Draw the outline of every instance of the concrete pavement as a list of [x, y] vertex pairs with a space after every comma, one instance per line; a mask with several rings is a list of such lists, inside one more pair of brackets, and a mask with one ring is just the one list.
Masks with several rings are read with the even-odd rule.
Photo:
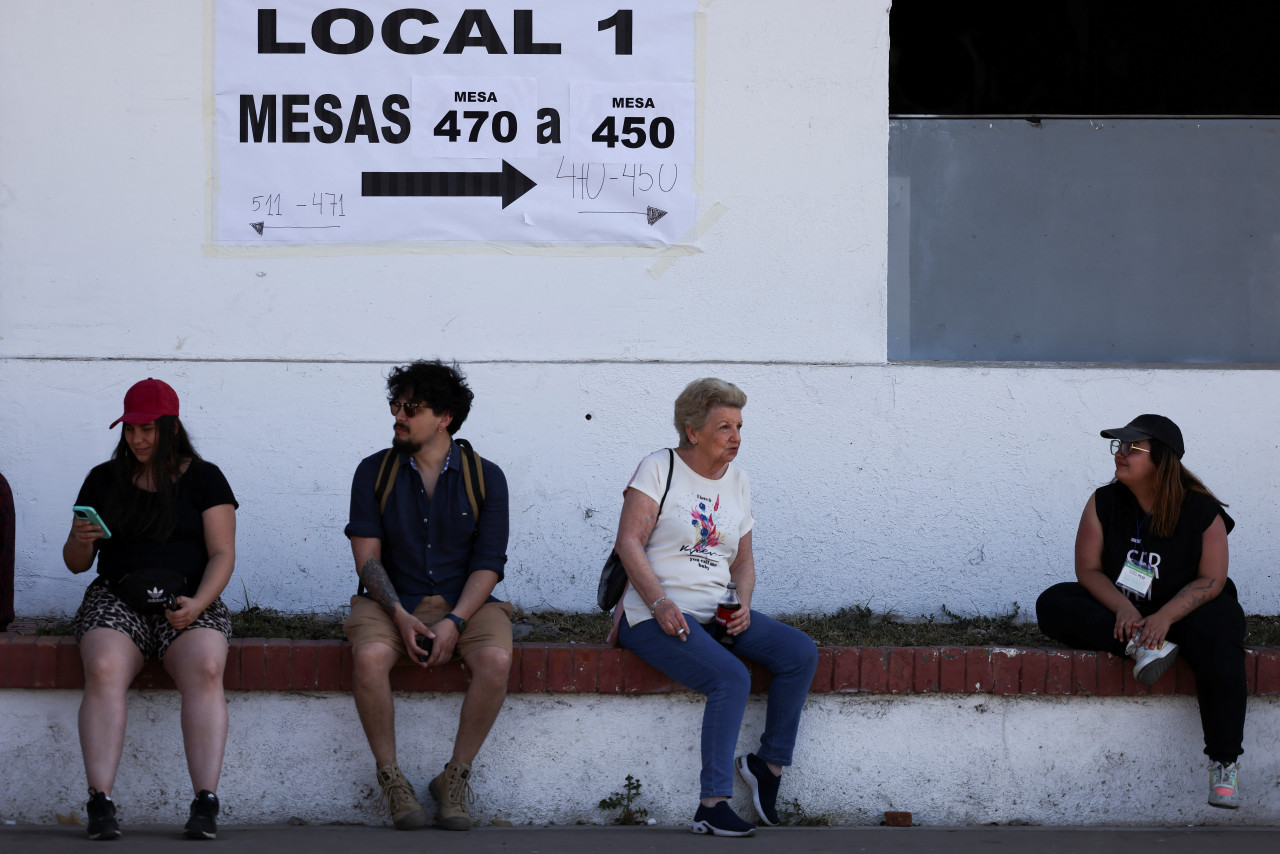
[[[400, 852], [443, 854], [698, 854], [731, 850], [783, 849], [790, 854], [821, 852], [972, 854], [1005, 851], [1033, 851], [1037, 854], [1133, 854], [1148, 851], [1164, 854], [1201, 854], [1205, 851], [1223, 851], [1232, 854], [1273, 854], [1280, 845], [1280, 828], [1050, 828], [1046, 827], [894, 828], [881, 827], [785, 828], [762, 830], [752, 839], [720, 839], [694, 835], [683, 827], [479, 827], [466, 834], [432, 830], [400, 832], [384, 827], [259, 825], [221, 827], [218, 841], [202, 845], [181, 839], [180, 828], [147, 826], [125, 829], [125, 836], [104, 850], [148, 854], [159, 852], [226, 849], [241, 854], [348, 854], [376, 849], [381, 854]], [[0, 826], [0, 851], [16, 854], [55, 854], [93, 850], [81, 826]]]

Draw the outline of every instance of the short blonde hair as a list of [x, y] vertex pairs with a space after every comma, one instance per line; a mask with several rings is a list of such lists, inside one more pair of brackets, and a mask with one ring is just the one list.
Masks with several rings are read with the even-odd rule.
[[674, 407], [674, 424], [679, 435], [679, 447], [691, 447], [685, 428], [701, 429], [705, 425], [710, 412], [714, 407], [723, 406], [741, 409], [746, 406], [747, 396], [736, 385], [717, 378], [708, 377], [695, 380], [687, 385], [677, 398]]

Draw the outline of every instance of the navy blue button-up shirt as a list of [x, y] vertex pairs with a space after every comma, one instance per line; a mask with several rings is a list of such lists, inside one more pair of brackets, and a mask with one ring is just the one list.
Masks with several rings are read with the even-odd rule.
[[404, 606], [411, 613], [425, 596], [438, 595], [455, 605], [471, 572], [482, 569], [496, 572], [500, 582], [504, 576], [509, 528], [509, 502], [506, 478], [498, 466], [481, 457], [486, 494], [478, 520], [473, 518], [464, 483], [460, 449], [453, 443], [445, 470], [439, 475], [433, 495], [428, 498], [419, 473], [408, 454], [401, 454], [401, 465], [384, 513], [379, 512], [375, 483], [385, 450], [365, 458], [359, 465], [353, 478], [349, 522], [343, 532], [349, 537], [377, 538], [382, 541], [381, 561]]

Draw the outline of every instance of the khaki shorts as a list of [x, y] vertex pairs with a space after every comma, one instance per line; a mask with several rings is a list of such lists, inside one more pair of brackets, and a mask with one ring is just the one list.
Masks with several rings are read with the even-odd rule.
[[[498, 647], [510, 652], [513, 644], [511, 617], [514, 608], [508, 602], [487, 602], [467, 622], [466, 629], [459, 638], [454, 651], [454, 658], [464, 657], [472, 651], [484, 647]], [[344, 624], [344, 631], [353, 648], [369, 642], [381, 642], [399, 651], [403, 663], [410, 661], [406, 649], [393, 621], [381, 607], [366, 597], [357, 595], [351, 598], [350, 613]], [[426, 627], [431, 627], [451, 611], [453, 606], [442, 596], [430, 596], [423, 599], [413, 613]]]

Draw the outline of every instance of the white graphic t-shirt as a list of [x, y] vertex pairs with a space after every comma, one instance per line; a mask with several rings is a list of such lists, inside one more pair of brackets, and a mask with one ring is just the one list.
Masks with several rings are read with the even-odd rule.
[[[750, 490], [747, 474], [733, 462], [719, 480], [706, 479], [689, 468], [676, 453], [672, 470], [672, 484], [646, 547], [646, 556], [669, 598], [685, 613], [702, 623], [710, 621], [730, 579], [729, 568], [737, 556], [739, 539], [752, 529]], [[665, 449], [645, 457], [628, 485], [658, 502], [662, 500], [670, 457]], [[648, 605], [634, 589], [629, 587], [623, 601], [627, 621], [633, 626], [652, 618]]]

